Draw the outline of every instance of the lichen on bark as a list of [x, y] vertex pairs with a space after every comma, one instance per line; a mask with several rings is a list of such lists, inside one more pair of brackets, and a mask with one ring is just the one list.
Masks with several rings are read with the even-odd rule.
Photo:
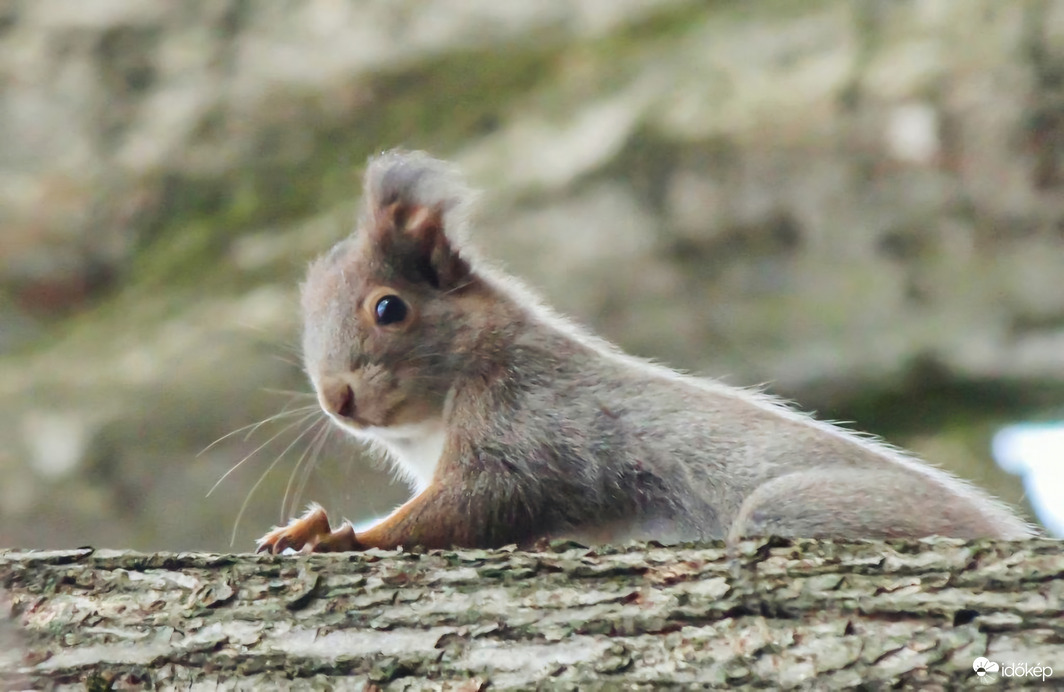
[[7, 660], [6, 681], [59, 689], [106, 684], [116, 688], [216, 685], [226, 690], [264, 687], [429, 689], [461, 684], [464, 689], [550, 687], [749, 685], [788, 688], [833, 688], [847, 686], [959, 686], [973, 683], [975, 658], [1055, 667], [1064, 676], [1064, 565], [1059, 542], [1041, 539], [1019, 542], [932, 540], [849, 542], [769, 539], [746, 541], [729, 550], [723, 545], [664, 547], [648, 544], [592, 549], [562, 542], [540, 552], [468, 550], [364, 553], [284, 557], [91, 550], [0, 553], [0, 578], [18, 634], [20, 655]]

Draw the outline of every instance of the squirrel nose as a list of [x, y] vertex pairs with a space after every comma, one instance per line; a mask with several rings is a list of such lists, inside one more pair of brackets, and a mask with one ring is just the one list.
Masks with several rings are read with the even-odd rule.
[[348, 383], [338, 378], [326, 378], [319, 384], [319, 403], [325, 412], [344, 418], [352, 419], [355, 409], [355, 403], [354, 392]]

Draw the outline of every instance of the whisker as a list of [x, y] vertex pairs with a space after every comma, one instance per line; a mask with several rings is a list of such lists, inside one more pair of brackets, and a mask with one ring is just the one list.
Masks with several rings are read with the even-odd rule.
[[288, 506], [288, 501], [295, 477], [314, 445], [328, 429], [328, 420], [324, 418], [315, 425], [321, 422], [325, 422], [326, 426], [321, 426], [310, 442], [300, 455], [292, 469], [285, 487], [285, 492], [282, 499], [281, 508], [281, 522], [285, 521], [285, 518], [291, 514], [292, 506]]
[[292, 495], [292, 506], [287, 510], [291, 512], [297, 507], [302, 504], [303, 493], [306, 492], [306, 484], [311, 481], [311, 476], [318, 461], [318, 457], [321, 453], [321, 449], [325, 448], [325, 443], [329, 438], [329, 433], [334, 429], [331, 427], [324, 429], [327, 431], [313, 442], [313, 450], [309, 459], [308, 458], [302, 472], [299, 476], [299, 482], [296, 486], [296, 491]]
[[[251, 499], [256, 491], [261, 485], [269, 474], [283, 458], [286, 453], [305, 435], [317, 425], [317, 421], [309, 425], [293, 439], [291, 443], [268, 466], [246, 495], [235, 520], [231, 536], [230, 546], [234, 545], [238, 527], [244, 513], [249, 505]], [[236, 465], [238, 466], [243, 463], [248, 457], [247, 457]], [[270, 441], [277, 438], [275, 435]], [[289, 425], [286, 430], [292, 428]]]
[[265, 393], [280, 395], [287, 395], [293, 398], [305, 398], [316, 399], [316, 394], [312, 392], [301, 391], [270, 388], [263, 388], [259, 390]]
[[404, 356], [403, 360], [407, 362], [423, 360], [431, 358], [439, 357], [445, 354], [442, 353], [430, 353], [426, 354], [409, 354]]
[[475, 282], [471, 280], [459, 285], [441, 294], [445, 296], [463, 289], [475, 283]]
[[288, 356], [273, 354], [271, 358], [286, 364], [300, 369], [303, 365], [300, 355], [292, 356]]
[[270, 331], [264, 327], [249, 323], [240, 322], [238, 326], [242, 329], [255, 334], [260, 337], [267, 337], [258, 339], [257, 343], [261, 345], [265, 345], [272, 348], [278, 348], [291, 353], [296, 356], [300, 356], [302, 351], [300, 344], [290, 340], [278, 341]]
[[280, 419], [289, 416], [297, 415], [316, 408], [315, 404], [293, 409], [285, 409], [260, 421], [243, 426], [232, 431], [220, 437], [208, 445], [195, 456], [199, 457], [223, 441], [233, 436], [245, 431], [249, 431], [248, 437], [263, 425]]
[[293, 496], [293, 502], [290, 510], [301, 504], [301, 500], [312, 473], [325, 446], [329, 438], [329, 436], [335, 428], [331, 425], [324, 428], [324, 433], [311, 444], [313, 448], [307, 464], [295, 492]]
[[[251, 428], [244, 437], [245, 442], [264, 424], [290, 415], [303, 414], [313, 414], [320, 408], [315, 404], [311, 404], [291, 409], [287, 409], [287, 403], [280, 414], [275, 414], [275, 417], [268, 418]], [[301, 421], [306, 420], [306, 416], [303, 417]]]
[[218, 487], [221, 483], [249, 459], [271, 443], [284, 433], [296, 426], [301, 425], [313, 416], [314, 412], [305, 414], [302, 418], [285, 426], [280, 430], [244, 457], [224, 473], [208, 492], [206, 496], [209, 497]]

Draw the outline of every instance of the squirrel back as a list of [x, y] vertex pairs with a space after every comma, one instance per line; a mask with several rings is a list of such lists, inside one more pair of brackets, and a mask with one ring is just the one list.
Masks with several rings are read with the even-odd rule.
[[770, 534], [850, 538], [948, 536], [1021, 538], [1033, 531], [1009, 509], [967, 483], [873, 439], [813, 418], [763, 394], [688, 375], [627, 355], [555, 313], [522, 284], [479, 258], [465, 240], [471, 194], [452, 167], [422, 153], [393, 151], [372, 160], [366, 174], [364, 209], [357, 231], [312, 265], [302, 291], [304, 362], [324, 412], [345, 431], [384, 450], [411, 483], [417, 495], [374, 528], [355, 534], [348, 523], [333, 531], [320, 508], [263, 538], [262, 549], [297, 546], [326, 550], [421, 545], [426, 547], [491, 546], [569, 536], [594, 542], [633, 539], [680, 541]]

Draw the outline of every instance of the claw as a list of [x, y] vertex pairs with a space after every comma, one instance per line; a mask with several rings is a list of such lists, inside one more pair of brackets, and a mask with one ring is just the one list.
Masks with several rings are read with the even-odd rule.
[[290, 548], [296, 551], [309, 552], [337, 552], [355, 550], [360, 548], [352, 525], [345, 521], [336, 531], [332, 530], [325, 510], [320, 505], [311, 504], [302, 516], [292, 520], [285, 526], [276, 528], [258, 540], [257, 553], [279, 554]]
[[339, 528], [325, 535], [319, 536], [311, 547], [311, 552], [343, 552], [357, 550], [361, 548], [352, 525], [348, 522], [344, 521]]

